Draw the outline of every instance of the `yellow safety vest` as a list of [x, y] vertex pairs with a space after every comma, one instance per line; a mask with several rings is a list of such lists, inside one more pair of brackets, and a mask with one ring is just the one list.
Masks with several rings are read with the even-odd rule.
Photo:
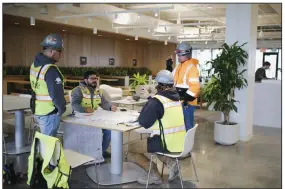
[[44, 65], [40, 72], [39, 77], [37, 84], [37, 88], [35, 88], [35, 87], [37, 76], [40, 70], [41, 66], [37, 67], [34, 67], [34, 63], [33, 63], [30, 69], [30, 77], [31, 87], [34, 91], [36, 93], [35, 110], [35, 115], [46, 115], [53, 111], [55, 108], [55, 107], [50, 96], [49, 95], [48, 88], [44, 78], [46, 73], [51, 66], [54, 66], [58, 71], [62, 77], [63, 78], [61, 82], [62, 82], [62, 86], [64, 89], [64, 77], [61, 73], [57, 66], [53, 64], [48, 64]]
[[[92, 108], [92, 100], [91, 96], [90, 91], [88, 88], [88, 87], [81, 86], [77, 86], [80, 88], [83, 95], [83, 98], [81, 102], [81, 106], [84, 108]], [[96, 90], [94, 91], [93, 102], [93, 109], [96, 110], [101, 102], [102, 91], [100, 90]], [[77, 88], [77, 87], [73, 89], [73, 90]]]
[[[62, 188], [69, 188], [68, 182], [71, 174], [71, 168], [69, 164], [67, 163], [61, 143], [59, 139], [54, 137], [49, 136], [36, 132], [36, 133], [28, 160], [28, 179], [27, 184], [29, 185], [33, 184], [31, 182], [34, 175], [37, 168], [34, 165], [35, 158], [39, 158], [42, 159], [43, 163], [42, 164], [41, 173], [43, 177], [47, 183], [47, 187], [50, 188], [55, 188], [53, 187]], [[57, 160], [57, 165], [53, 165], [56, 167], [51, 171], [49, 168], [49, 165], [51, 161], [54, 156], [54, 152], [57, 151], [56, 144], [59, 144], [60, 148], [60, 153], [58, 161]], [[44, 152], [44, 157], [42, 157], [40, 151]], [[40, 146], [41, 150], [39, 150], [38, 150]]]
[[[156, 98], [163, 104], [164, 110], [164, 114], [161, 120], [163, 127], [166, 145], [167, 146], [167, 150], [171, 152], [182, 152], [183, 150], [184, 142], [184, 138], [186, 134], [185, 124], [184, 121], [183, 110], [180, 101], [173, 101], [163, 96], [159, 95], [155, 95], [154, 98]], [[151, 128], [148, 129], [152, 130], [152, 135], [161, 135], [161, 138], [163, 142], [163, 136], [160, 132], [159, 125], [159, 121], [157, 120]]]

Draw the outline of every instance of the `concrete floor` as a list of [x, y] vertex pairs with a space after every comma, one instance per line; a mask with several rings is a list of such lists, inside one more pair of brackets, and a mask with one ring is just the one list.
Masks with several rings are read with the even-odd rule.
[[[257, 127], [253, 127], [253, 136], [249, 142], [239, 142], [232, 146], [224, 146], [216, 144], [213, 140], [213, 122], [219, 118], [219, 114], [203, 110], [197, 110], [195, 114], [195, 120], [199, 125], [196, 134], [193, 154], [200, 182], [196, 182], [194, 172], [189, 159], [181, 160], [182, 173], [184, 181], [184, 187], [187, 188], [244, 188], [281, 188], [281, 129], [275, 128]], [[94, 188], [98, 186], [90, 180], [85, 171], [85, 166], [73, 169], [71, 187], [76, 188]], [[19, 157], [7, 157], [15, 161], [17, 171], [25, 171], [27, 164], [26, 164], [28, 153]], [[165, 179], [162, 185], [156, 186], [150, 186], [157, 188], [176, 188], [180, 187], [180, 182], [178, 178], [169, 184], [167, 180], [167, 169], [165, 169], [164, 174]], [[22, 180], [19, 184], [12, 186], [4, 186], [4, 188], [28, 188], [26, 180]], [[121, 188], [141, 188], [146, 187], [135, 183], [115, 186]], [[11, 133], [11, 129], [4, 128], [5, 133]], [[161, 164], [159, 163], [157, 168], [161, 169]], [[132, 135], [132, 139], [139, 136]], [[108, 187], [99, 186], [103, 189]], [[17, 162], [22, 166], [17, 165]]]

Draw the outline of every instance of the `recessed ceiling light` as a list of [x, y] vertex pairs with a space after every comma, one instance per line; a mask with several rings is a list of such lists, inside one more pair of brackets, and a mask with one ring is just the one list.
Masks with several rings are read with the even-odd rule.
[[13, 24], [19, 25], [19, 23], [17, 22]]
[[67, 31], [63, 29], [62, 31], [64, 32]]
[[131, 39], [127, 39], [125, 40], [129, 40]]

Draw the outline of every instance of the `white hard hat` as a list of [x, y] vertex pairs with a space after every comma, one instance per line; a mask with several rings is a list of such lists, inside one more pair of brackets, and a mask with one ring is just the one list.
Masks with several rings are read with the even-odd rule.
[[171, 72], [167, 70], [163, 70], [159, 72], [155, 78], [155, 80], [157, 83], [168, 84], [174, 84], [174, 78]]

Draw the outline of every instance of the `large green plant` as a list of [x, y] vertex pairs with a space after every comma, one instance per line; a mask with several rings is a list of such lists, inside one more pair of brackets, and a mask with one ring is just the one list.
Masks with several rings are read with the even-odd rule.
[[235, 89], [241, 89], [247, 86], [247, 80], [243, 76], [244, 72], [246, 72], [246, 69], [240, 70], [239, 68], [245, 65], [248, 55], [246, 51], [241, 48], [247, 43], [245, 43], [240, 46], [237, 45], [238, 41], [231, 46], [228, 46], [225, 42], [222, 46], [222, 51], [220, 55], [215, 59], [207, 62], [207, 64], [211, 64], [211, 68], [208, 72], [214, 71], [211, 79], [204, 87], [202, 91], [203, 99], [207, 101], [207, 106], [214, 104], [213, 108], [216, 111], [221, 111], [224, 115], [224, 119], [223, 124], [230, 124], [229, 119], [229, 113], [232, 111], [238, 112], [236, 105], [235, 94]]
[[148, 79], [146, 74], [142, 75], [140, 75], [139, 71], [138, 73], [133, 75], [133, 78], [130, 78], [131, 83], [130, 86], [133, 90], [134, 89], [139, 85], [147, 85], [148, 81]]

